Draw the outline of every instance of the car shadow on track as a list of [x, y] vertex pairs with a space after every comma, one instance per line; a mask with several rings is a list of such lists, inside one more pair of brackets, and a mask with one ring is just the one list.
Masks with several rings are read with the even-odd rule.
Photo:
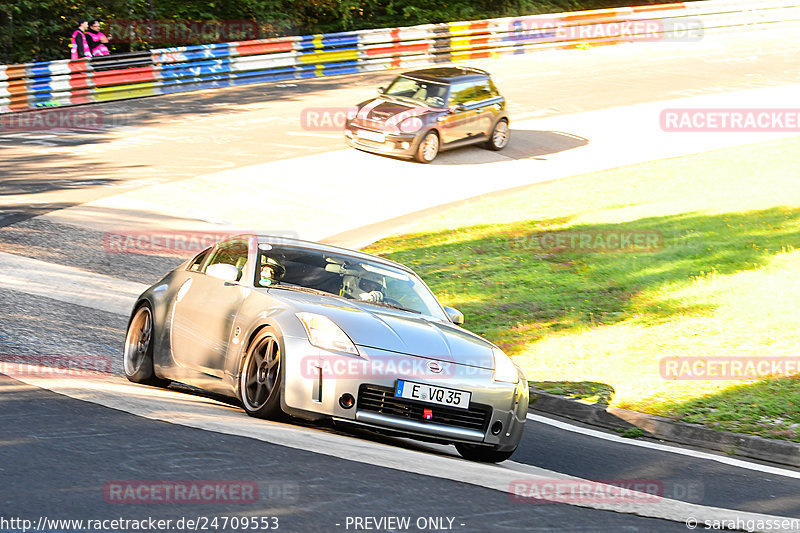
[[584, 137], [564, 132], [537, 130], [511, 129], [509, 144], [503, 149], [496, 152], [484, 149], [480, 149], [483, 145], [477, 144], [444, 152], [431, 164], [436, 165], [457, 165], [491, 163], [510, 160], [535, 159], [543, 159], [547, 156], [588, 145], [590, 141]]

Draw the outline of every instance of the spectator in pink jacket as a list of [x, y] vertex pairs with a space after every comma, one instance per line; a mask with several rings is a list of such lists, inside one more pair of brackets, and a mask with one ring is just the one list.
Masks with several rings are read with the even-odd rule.
[[92, 20], [88, 28], [85, 33], [87, 38], [87, 42], [93, 57], [106, 56], [110, 54], [110, 53], [106, 45], [109, 41], [108, 37], [103, 34], [100, 30], [100, 22], [96, 20]]
[[73, 33], [71, 37], [70, 47], [71, 59], [90, 58], [92, 57], [91, 51], [88, 45], [85, 32], [88, 28], [88, 20], [80, 20], [78, 28]]

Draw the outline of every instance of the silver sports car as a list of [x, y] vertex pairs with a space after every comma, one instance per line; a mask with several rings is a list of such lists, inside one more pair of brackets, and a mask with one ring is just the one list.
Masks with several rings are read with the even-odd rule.
[[304, 241], [275, 237], [244, 235], [216, 244], [175, 269], [141, 295], [133, 308], [124, 347], [124, 371], [129, 380], [161, 386], [175, 381], [237, 398], [250, 416], [273, 418], [286, 414], [312, 420], [326, 417], [385, 433], [438, 442], [453, 443], [464, 458], [495, 463], [511, 457], [521, 439], [529, 401], [527, 382], [521, 370], [498, 347], [460, 327], [464, 316], [453, 308], [443, 307], [416, 273], [400, 264], [360, 252]]

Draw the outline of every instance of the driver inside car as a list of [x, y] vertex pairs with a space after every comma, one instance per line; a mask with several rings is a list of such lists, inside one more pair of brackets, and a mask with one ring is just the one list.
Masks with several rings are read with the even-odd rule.
[[445, 101], [446, 87], [441, 85], [433, 84], [428, 86], [425, 101], [428, 104], [435, 107], [444, 107]]
[[285, 269], [273, 259], [262, 255], [259, 279], [259, 285], [264, 287], [272, 285], [280, 281], [283, 277], [285, 273]]
[[358, 287], [363, 291], [358, 294], [360, 300], [375, 302], [383, 302], [384, 296], [381, 284], [375, 281], [363, 278], [359, 280]]
[[372, 279], [362, 274], [363, 277], [352, 275], [345, 275], [343, 281], [342, 295], [348, 297], [364, 301], [375, 302], [384, 302], [383, 284], [377, 279]]

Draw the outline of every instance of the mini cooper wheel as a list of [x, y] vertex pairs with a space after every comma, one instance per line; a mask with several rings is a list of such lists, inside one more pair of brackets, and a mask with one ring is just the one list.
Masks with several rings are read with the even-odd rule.
[[154, 341], [154, 329], [152, 309], [148, 303], [143, 303], [135, 312], [129, 324], [124, 346], [123, 361], [123, 368], [127, 379], [133, 382], [159, 386], [167, 386], [170, 382], [155, 376], [153, 361]]
[[499, 451], [493, 447], [481, 445], [474, 445], [463, 443], [455, 443], [455, 446], [460, 455], [465, 459], [478, 462], [493, 463], [498, 463], [506, 460], [510, 458], [516, 450], [516, 448], [509, 451]]
[[280, 340], [275, 330], [269, 326], [260, 331], [250, 344], [242, 363], [239, 381], [239, 398], [248, 415], [260, 418], [278, 418], [283, 414], [280, 406], [282, 378], [283, 356]]
[[508, 121], [505, 119], [500, 119], [495, 125], [492, 131], [489, 139], [486, 144], [486, 147], [491, 150], [498, 151], [504, 148], [508, 143], [510, 137], [510, 133]]
[[440, 146], [440, 142], [438, 134], [434, 131], [426, 133], [419, 145], [415, 157], [419, 162], [427, 164], [434, 160], [438, 154]]

